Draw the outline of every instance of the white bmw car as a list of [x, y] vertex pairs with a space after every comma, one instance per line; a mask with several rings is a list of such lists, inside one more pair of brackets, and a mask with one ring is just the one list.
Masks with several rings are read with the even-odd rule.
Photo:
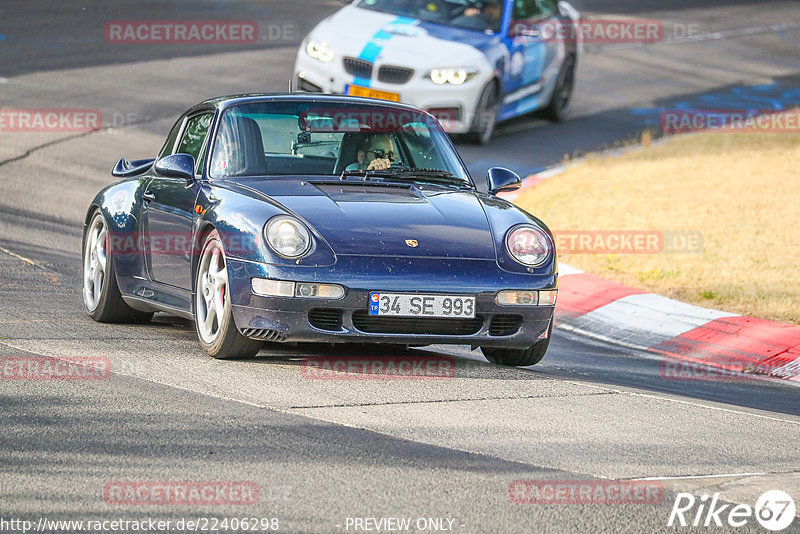
[[567, 3], [551, 0], [356, 0], [318, 24], [304, 40], [297, 54], [295, 66], [296, 88], [303, 91], [355, 95], [408, 103], [427, 110], [438, 117], [447, 132], [469, 135], [474, 142], [487, 143], [497, 122], [537, 110], [552, 120], [563, 120], [569, 109], [580, 47], [577, 38], [578, 12]]

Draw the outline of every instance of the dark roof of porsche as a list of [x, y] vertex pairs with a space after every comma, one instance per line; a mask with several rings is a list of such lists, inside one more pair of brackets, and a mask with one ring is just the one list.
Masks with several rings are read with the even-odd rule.
[[248, 93], [222, 96], [207, 99], [195, 105], [190, 109], [214, 107], [222, 109], [234, 105], [246, 103], [279, 101], [314, 102], [322, 103], [326, 102], [333, 103], [356, 103], [362, 105], [369, 105], [377, 107], [388, 107], [399, 109], [412, 110], [428, 114], [427, 112], [411, 105], [369, 98], [340, 95], [313, 93]]

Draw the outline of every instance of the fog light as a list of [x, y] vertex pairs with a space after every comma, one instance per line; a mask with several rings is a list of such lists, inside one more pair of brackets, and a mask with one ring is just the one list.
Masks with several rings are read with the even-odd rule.
[[502, 291], [497, 294], [496, 299], [497, 304], [502, 305], [511, 305], [536, 306], [538, 301], [537, 296], [537, 291], [515, 291]]
[[557, 296], [557, 290], [543, 290], [539, 292], [539, 306], [553, 306], [556, 304]]
[[330, 284], [298, 283], [295, 296], [305, 298], [338, 299], [344, 296], [344, 288], [338, 285]]
[[251, 279], [251, 287], [253, 292], [260, 295], [267, 296], [292, 297], [295, 295], [295, 282], [255, 278]]

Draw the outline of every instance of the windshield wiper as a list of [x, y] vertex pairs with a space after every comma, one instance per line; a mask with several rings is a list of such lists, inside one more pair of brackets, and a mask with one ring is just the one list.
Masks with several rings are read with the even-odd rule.
[[362, 176], [366, 178], [376, 177], [385, 178], [390, 178], [403, 181], [421, 182], [440, 185], [455, 185], [465, 188], [473, 189], [471, 184], [463, 179], [457, 178], [450, 172], [438, 169], [434, 169], [401, 167], [390, 167], [386, 169], [376, 170], [356, 170], [344, 171], [341, 177], [344, 179], [349, 176]]
[[366, 179], [373, 177], [391, 177], [395, 175], [387, 169], [381, 170], [365, 170], [358, 169], [354, 170], [346, 170], [342, 172], [341, 177], [342, 181], [348, 177], [363, 177]]

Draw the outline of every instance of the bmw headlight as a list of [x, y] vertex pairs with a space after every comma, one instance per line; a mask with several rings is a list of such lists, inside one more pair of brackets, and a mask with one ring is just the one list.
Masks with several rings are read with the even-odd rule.
[[321, 41], [309, 40], [306, 46], [306, 52], [311, 57], [326, 63], [331, 62], [334, 58], [334, 53], [333, 49], [329, 47], [327, 41]]
[[469, 68], [442, 68], [438, 69], [433, 69], [429, 74], [430, 79], [437, 85], [442, 85], [448, 83], [455, 85], [461, 85], [478, 74], [477, 69]]
[[265, 235], [267, 242], [272, 249], [279, 255], [286, 258], [297, 258], [307, 253], [311, 246], [311, 239], [310, 234], [306, 227], [300, 221], [293, 217], [289, 216], [278, 216], [271, 219], [265, 228]]
[[507, 234], [506, 241], [507, 250], [515, 260], [527, 266], [535, 267], [544, 264], [549, 258], [554, 248], [551, 240], [547, 234], [540, 229], [533, 226], [525, 225], [515, 227]]

